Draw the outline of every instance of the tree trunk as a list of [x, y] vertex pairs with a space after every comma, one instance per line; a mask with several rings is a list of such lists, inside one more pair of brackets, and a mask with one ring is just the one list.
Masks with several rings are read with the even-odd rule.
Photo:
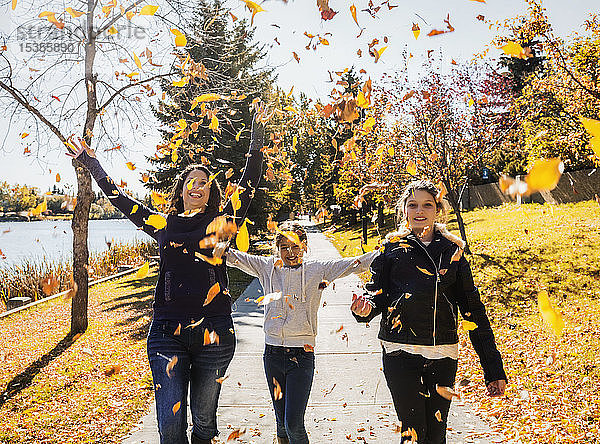
[[465, 253], [470, 254], [470, 250], [466, 233], [464, 221], [462, 217], [460, 206], [455, 192], [452, 191], [448, 193], [448, 199], [456, 215], [457, 220], [461, 237], [465, 242], [466, 246], [465, 247]]
[[89, 254], [87, 241], [88, 237], [88, 225], [89, 213], [93, 195], [90, 173], [85, 168], [73, 161], [76, 172], [78, 186], [77, 201], [74, 211], [72, 222], [73, 240], [73, 278], [76, 285], [76, 289], [75, 294], [72, 300], [71, 317], [71, 334], [83, 333], [87, 329], [88, 323], [87, 309], [88, 307], [88, 266]]
[[378, 216], [377, 221], [379, 229], [383, 229], [385, 224], [384, 217], [384, 206], [385, 206], [383, 201], [379, 201], [381, 202], [378, 202]]
[[367, 213], [364, 204], [361, 208], [362, 224], [362, 230], [363, 244], [367, 244], [368, 240], [367, 227], [368, 229], [367, 221], [368, 221], [367, 217]]

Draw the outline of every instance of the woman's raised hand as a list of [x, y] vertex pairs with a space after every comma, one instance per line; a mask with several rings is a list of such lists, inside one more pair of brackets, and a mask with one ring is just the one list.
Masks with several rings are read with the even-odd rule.
[[370, 314], [372, 310], [372, 306], [364, 296], [360, 296], [360, 297], [355, 294], [353, 294], [352, 302], [351, 307], [352, 312], [358, 316], [365, 317]]
[[79, 143], [72, 139], [74, 138], [69, 138], [65, 144], [67, 146], [68, 152], [65, 154], [68, 156], [76, 159], [85, 151], [91, 157], [96, 158], [95, 153], [87, 144], [84, 139], [78, 138]]

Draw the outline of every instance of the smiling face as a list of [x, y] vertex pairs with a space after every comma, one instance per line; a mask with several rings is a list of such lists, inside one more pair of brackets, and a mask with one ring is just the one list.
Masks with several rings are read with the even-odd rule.
[[302, 246], [298, 245], [287, 238], [285, 236], [280, 242], [278, 246], [279, 253], [282, 260], [285, 266], [297, 266], [301, 264], [303, 259], [303, 255], [306, 250], [305, 242], [302, 242]]
[[208, 176], [204, 171], [198, 170], [192, 170], [187, 176], [184, 182], [182, 192], [183, 203], [184, 211], [191, 211], [198, 210], [201, 212], [205, 211], [210, 195], [210, 185], [208, 182]]
[[417, 233], [421, 232], [427, 227], [433, 227], [437, 213], [437, 205], [434, 197], [429, 192], [422, 190], [415, 190], [408, 198], [405, 203], [404, 210], [405, 217], [411, 230]]

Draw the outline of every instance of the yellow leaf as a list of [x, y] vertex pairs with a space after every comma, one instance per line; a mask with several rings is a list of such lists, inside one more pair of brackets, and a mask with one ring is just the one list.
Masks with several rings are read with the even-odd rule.
[[178, 401], [178, 402], [174, 404], [173, 408], [172, 408], [174, 416], [179, 410], [181, 405], [181, 401]]
[[556, 334], [560, 336], [565, 326], [565, 323], [560, 314], [552, 307], [548, 294], [546, 290], [541, 290], [543, 291], [538, 292], [538, 307], [542, 317], [544, 321], [552, 327]]
[[175, 41], [176, 48], [177, 47], [182, 47], [186, 46], [187, 42], [187, 40], [184, 34], [180, 31], [174, 28], [170, 31], [176, 36]]
[[135, 277], [138, 279], [142, 279], [146, 277], [149, 273], [149, 262], [145, 262], [143, 266], [137, 271]]
[[151, 199], [154, 206], [158, 206], [167, 204], [168, 203], [164, 195], [158, 192], [154, 191], [152, 191], [151, 195]]
[[172, 85], [178, 87], [184, 87], [188, 82], [188, 76], [184, 77], [178, 81], [172, 81]]
[[234, 213], [241, 208], [240, 192], [240, 188], [236, 186], [236, 188], [232, 195], [231, 196], [232, 208], [233, 206]]
[[108, 34], [113, 35], [117, 34], [118, 32], [118, 30], [113, 26], [112, 26], [107, 30]]
[[528, 174], [525, 178], [528, 188], [528, 192], [531, 193], [538, 191], [551, 190], [555, 188], [558, 183], [564, 169], [564, 163], [558, 158], [551, 158], [549, 159], [540, 159], [536, 160]]
[[246, 5], [247, 8], [252, 12], [251, 21], [251, 27], [253, 24], [254, 16], [259, 12], [265, 12], [265, 10], [259, 5], [253, 1], [249, 0], [242, 0]]
[[582, 124], [588, 132], [592, 137], [590, 140], [590, 145], [593, 151], [598, 158], [600, 158], [600, 121], [587, 118], [579, 116], [579, 118]]
[[478, 327], [476, 323], [470, 321], [464, 320], [462, 322], [462, 327], [464, 331], [469, 331], [474, 330]]
[[298, 142], [297, 136], [293, 136], [292, 147], [295, 153], [297, 151], [296, 146]]
[[410, 160], [406, 166], [406, 169], [409, 174], [414, 176], [417, 175], [417, 167], [414, 161], [412, 160]]
[[350, 6], [350, 10], [353, 18], [356, 24], [360, 27], [357, 20], [357, 12], [356, 7], [354, 4]]
[[510, 41], [501, 47], [501, 48], [504, 52], [507, 55], [512, 56], [510, 57], [522, 58], [522, 59], [526, 58], [523, 47], [519, 44], [515, 42], [511, 41]]
[[247, 252], [249, 248], [249, 234], [247, 226], [246, 219], [238, 231], [236, 239], [236, 245], [239, 250], [243, 252]]
[[138, 56], [137, 56], [134, 51], [133, 54], [134, 61], [136, 65], [139, 69], [142, 69], [142, 65], [140, 60]]
[[414, 23], [413, 23], [412, 27], [412, 31], [415, 38], [415, 39], [419, 39], [418, 38], [420, 34], [420, 28], [418, 24]]
[[194, 102], [198, 103], [215, 101], [224, 98], [220, 95], [215, 93], [206, 93], [208, 94], [203, 94], [199, 96], [194, 99]]
[[238, 133], [237, 133], [235, 138], [237, 142], [239, 142], [241, 135], [243, 131], [243, 127], [242, 129], [240, 129]]
[[290, 111], [296, 114], [298, 114], [298, 112], [295, 108], [290, 105], [289, 105], [284, 108], [285, 111]]
[[136, 203], [132, 208], [131, 213], [130, 211], [130, 215], [132, 215], [136, 213], [139, 207]]
[[390, 157], [393, 157], [394, 155], [394, 147], [392, 146], [391, 145], [388, 149], [388, 153]]
[[74, 18], [80, 17], [80, 16], [85, 14], [85, 12], [74, 10], [74, 9], [70, 7], [66, 7], [66, 12], [72, 16]]
[[433, 276], [433, 273], [432, 273], [428, 270], [424, 268], [419, 267], [417, 266], [416, 268], [423, 273], [430, 276]]
[[144, 222], [148, 225], [152, 226], [158, 230], [162, 229], [167, 225], [167, 221], [166, 220], [162, 215], [157, 214], [153, 214], [148, 217], [148, 219]]
[[25, 132], [21, 134], [21, 138], [24, 138], [28, 136], [29, 134], [30, 133]]
[[128, 169], [132, 170], [132, 171], [136, 169], [135, 165], [131, 162], [126, 162], [126, 167], [127, 165]]
[[366, 108], [370, 107], [370, 100], [365, 97], [364, 93], [361, 91], [357, 94], [356, 105], [362, 108]]
[[369, 131], [371, 130], [376, 123], [375, 117], [369, 116], [363, 124], [363, 129]]
[[156, 12], [159, 6], [151, 5], [145, 5], [140, 11], [139, 15], [154, 15]]
[[377, 51], [379, 56], [378, 58], [381, 57], [381, 56], [385, 50], [386, 50], [388, 46], [385, 46], [383, 47]]
[[209, 290], [205, 300], [203, 304], [203, 306], [205, 306], [211, 303], [212, 301], [220, 292], [221, 291], [219, 282], [216, 282]]
[[211, 119], [211, 122], [208, 128], [216, 132], [219, 128], [219, 121], [215, 114], [213, 115]]

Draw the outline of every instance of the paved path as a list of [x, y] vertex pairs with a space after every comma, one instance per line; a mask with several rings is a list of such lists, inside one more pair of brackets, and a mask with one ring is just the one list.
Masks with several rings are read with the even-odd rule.
[[[323, 292], [323, 306], [319, 313], [319, 327], [316, 345], [316, 372], [306, 417], [306, 425], [312, 444], [357, 442], [376, 443], [399, 442], [398, 435], [393, 431], [397, 420], [381, 368], [381, 352], [377, 338], [377, 321], [369, 328], [355, 322], [348, 308], [353, 292], [357, 291], [361, 281], [355, 275], [337, 281]], [[247, 443], [272, 444], [275, 431], [273, 412], [262, 366], [262, 353], [264, 346], [264, 335], [262, 329], [263, 309], [252, 302], [246, 302], [246, 298], [257, 298], [262, 292], [260, 285], [255, 279], [234, 305], [234, 317], [238, 341], [235, 356], [228, 370], [229, 377], [223, 384], [218, 413], [219, 418], [220, 442], [225, 442], [231, 431], [245, 426], [246, 432], [239, 441]], [[448, 439], [448, 444], [471, 443], [488, 444], [502, 442], [501, 437], [494, 435], [481, 419], [470, 413], [468, 407], [459, 401], [453, 403], [450, 413]], [[123, 444], [158, 444], [158, 438], [154, 405], [136, 431]], [[310, 249], [312, 257], [326, 258], [339, 257], [339, 253], [324, 235], [308, 224]], [[346, 333], [347, 340], [341, 338]], [[335, 333], [342, 326], [342, 331]]]

